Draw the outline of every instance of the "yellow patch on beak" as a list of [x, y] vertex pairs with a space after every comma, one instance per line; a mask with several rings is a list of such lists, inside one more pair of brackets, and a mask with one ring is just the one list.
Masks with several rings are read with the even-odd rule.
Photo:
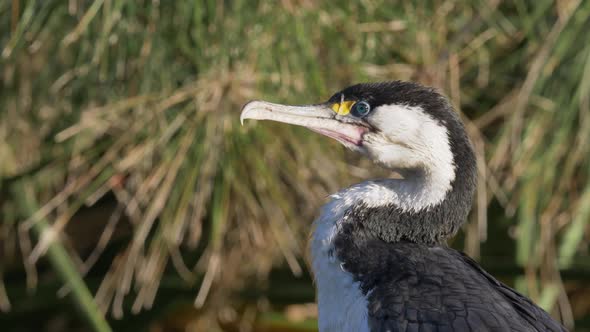
[[339, 115], [343, 116], [349, 114], [350, 112], [351, 107], [355, 104], [355, 101], [344, 101], [340, 103], [334, 103], [331, 108], [335, 112]]

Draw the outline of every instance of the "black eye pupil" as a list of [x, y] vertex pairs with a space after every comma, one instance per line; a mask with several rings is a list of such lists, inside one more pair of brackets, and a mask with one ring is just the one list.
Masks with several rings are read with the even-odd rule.
[[363, 117], [367, 115], [370, 111], [370, 107], [367, 102], [362, 101], [360, 102], [358, 102], [354, 105], [351, 114], [357, 117]]

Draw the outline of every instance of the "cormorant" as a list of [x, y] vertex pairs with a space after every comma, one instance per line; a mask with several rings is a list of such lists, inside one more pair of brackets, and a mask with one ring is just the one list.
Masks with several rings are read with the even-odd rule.
[[311, 244], [313, 272], [317, 288], [320, 331], [566, 331], [563, 327], [530, 300], [497, 280], [466, 255], [448, 247], [445, 242], [455, 234], [466, 219], [471, 207], [476, 183], [476, 161], [472, 147], [461, 121], [446, 98], [432, 88], [409, 82], [393, 81], [353, 85], [335, 94], [325, 103], [301, 106], [291, 106], [253, 100], [244, 106], [240, 119], [272, 120], [302, 126], [337, 140], [345, 146], [400, 174], [402, 178], [382, 179], [363, 182], [333, 194], [315, 222]]

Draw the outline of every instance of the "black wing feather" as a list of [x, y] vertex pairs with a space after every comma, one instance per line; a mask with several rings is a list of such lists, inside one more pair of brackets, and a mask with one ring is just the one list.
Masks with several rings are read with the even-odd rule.
[[463, 253], [455, 252], [457, 254], [461, 257], [466, 264], [480, 273], [489, 283], [493, 285], [495, 289], [509, 300], [514, 307], [521, 315], [524, 318], [539, 331], [566, 331], [566, 329], [554, 320], [542, 309], [536, 305], [528, 298], [497, 280], [472, 259]]

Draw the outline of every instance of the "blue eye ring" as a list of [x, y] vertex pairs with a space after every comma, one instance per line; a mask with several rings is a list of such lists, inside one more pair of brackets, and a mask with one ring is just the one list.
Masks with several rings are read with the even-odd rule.
[[353, 116], [360, 118], [362, 118], [366, 116], [370, 113], [371, 109], [370, 105], [367, 102], [363, 101], [359, 101], [354, 104], [351, 109], [350, 112]]

